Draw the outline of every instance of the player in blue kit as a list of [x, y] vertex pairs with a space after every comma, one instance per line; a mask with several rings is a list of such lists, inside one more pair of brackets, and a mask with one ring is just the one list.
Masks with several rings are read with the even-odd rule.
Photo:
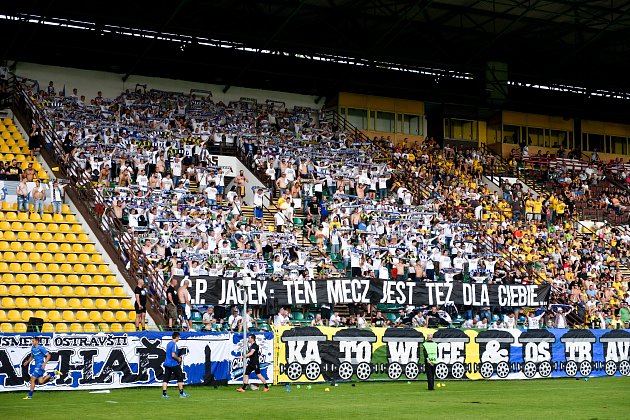
[[36, 385], [36, 383], [42, 385], [52, 380], [54, 380], [57, 375], [63, 377], [63, 373], [58, 370], [55, 370], [51, 373], [46, 374], [45, 368], [51, 357], [51, 355], [46, 348], [41, 345], [39, 337], [31, 337], [31, 344], [32, 342], [31, 354], [28, 359], [24, 362], [24, 366], [28, 366], [34, 359], [34, 365], [30, 379], [30, 387], [28, 395], [22, 399], [31, 399]]
[[167, 344], [164, 365], [164, 377], [162, 385], [162, 398], [171, 398], [167, 394], [167, 388], [168, 384], [172, 378], [176, 379], [179, 390], [179, 394], [180, 398], [186, 398], [191, 396], [183, 391], [183, 383], [184, 375], [181, 368], [182, 357], [179, 355], [178, 342], [180, 338], [180, 332], [173, 332], [171, 341]]

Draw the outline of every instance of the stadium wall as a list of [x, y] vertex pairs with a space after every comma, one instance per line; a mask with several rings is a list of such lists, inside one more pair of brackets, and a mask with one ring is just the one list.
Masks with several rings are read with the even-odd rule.
[[79, 95], [85, 95], [88, 100], [96, 97], [98, 91], [102, 91], [104, 97], [109, 98], [116, 97], [127, 89], [133, 91], [137, 84], [147, 85], [147, 90], [152, 89], [189, 93], [191, 89], [211, 90], [215, 102], [222, 101], [226, 104], [230, 101], [238, 100], [242, 97], [252, 98], [264, 103], [268, 99], [285, 102], [287, 107], [299, 106], [310, 107], [315, 109], [320, 108], [315, 102], [316, 96], [301, 95], [284, 92], [245, 88], [241, 87], [233, 87], [226, 93], [222, 93], [223, 85], [210, 84], [181, 80], [169, 79], [136, 75], [131, 75], [126, 82], [122, 80], [124, 74], [109, 72], [95, 71], [19, 62], [16, 67], [15, 74], [39, 81], [40, 89], [45, 89], [49, 81], [53, 81], [57, 91], [62, 90], [65, 84], [66, 95], [72, 94], [72, 89], [77, 87]]

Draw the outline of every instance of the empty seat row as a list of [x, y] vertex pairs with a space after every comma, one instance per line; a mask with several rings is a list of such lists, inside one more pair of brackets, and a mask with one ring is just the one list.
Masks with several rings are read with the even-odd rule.
[[[65, 215], [60, 214], [44, 213], [40, 216], [40, 213], [30, 213], [22, 212], [16, 213], [12, 211], [8, 212], [0, 212], [0, 220], [12, 222], [38, 222], [40, 221], [46, 223], [68, 223], [73, 224], [78, 222], [75, 215], [70, 213]], [[34, 205], [30, 206], [34, 209]], [[8, 202], [7, 206], [11, 204]]]
[[[69, 327], [67, 323], [60, 322], [55, 324], [49, 323], [44, 323], [40, 332], [47, 333], [51, 333], [55, 332], [62, 333], [66, 333], [70, 332], [77, 333], [83, 332], [87, 333], [106, 332], [114, 332], [118, 333], [123, 332], [135, 332], [136, 330], [135, 324], [131, 323], [127, 323], [123, 325], [119, 323], [100, 323], [95, 325], [94, 323], [86, 323], [82, 324], [78, 323], [72, 323]], [[23, 333], [27, 331], [27, 323], [2, 323], [0, 326], [0, 331], [6, 333]]]
[[28, 232], [35, 231], [42, 233], [45, 232], [56, 233], [58, 232], [63, 233], [84, 233], [82, 226], [76, 222], [75, 224], [63, 223], [59, 224], [55, 223], [49, 223], [37, 222], [39, 223], [15, 221], [11, 222], [5, 220], [0, 222], [0, 230], [5, 231], [14, 231], [12, 232], [24, 231]]
[[[51, 284], [62, 285], [66, 284], [77, 285], [102, 285], [119, 286], [120, 284], [114, 275], [105, 276], [101, 274], [81, 274], [83, 275], [71, 274], [67, 275], [63, 274], [58, 274], [54, 275], [50, 274], [30, 273], [31, 274], [20, 273], [16, 274], [5, 272], [0, 275], [0, 284], [28, 284], [37, 287], [42, 284]], [[0, 266], [5, 265], [7, 263], [0, 263]]]
[[[45, 242], [36, 242], [14, 241], [0, 240], [0, 251], [12, 251], [17, 252], [21, 251], [28, 252], [38, 252], [43, 253], [47, 252], [55, 253], [59, 252], [63, 253], [90, 254], [96, 253], [96, 249], [94, 244], [69, 243]], [[93, 256], [86, 256], [89, 258], [95, 258], [94, 254]], [[84, 263], [88, 261], [80, 261]]]
[[3, 307], [10, 307], [11, 304], [9, 300], [5, 301], [5, 299], [11, 299], [20, 296], [38, 296], [43, 297], [47, 296], [56, 297], [126, 297], [127, 295], [122, 286], [117, 287], [103, 286], [91, 286], [87, 287], [83, 286], [51, 286], [47, 287], [46, 293], [38, 294], [37, 291], [44, 291], [45, 286], [37, 286], [27, 285], [23, 286], [13, 285], [8, 286], [4, 284], [0, 284], [0, 296], [8, 296], [3, 299]]
[[71, 295], [62, 295], [54, 299], [45, 295], [40, 295], [40, 297], [31, 297], [29, 298], [18, 295], [16, 296], [6, 296], [2, 297], [3, 309], [65, 309], [69, 308], [78, 309], [112, 309], [116, 310], [121, 309], [133, 309], [133, 305], [132, 300], [122, 295], [109, 295], [107, 299], [103, 298], [91, 299], [97, 297], [87, 298], [76, 298]]
[[[3, 261], [0, 265], [0, 273], [6, 272], [21, 273], [56, 273], [97, 274], [110, 275], [111, 272], [107, 264], [92, 264], [72, 263], [67, 262], [62, 264], [37, 262], [36, 264], [26, 263], [12, 262], [8, 264]], [[6, 254], [12, 254], [12, 252], [5, 252], [4, 255], [5, 261], [15, 261], [15, 258], [9, 259]]]
[[71, 244], [79, 242], [84, 244], [92, 242], [86, 233], [57, 233], [45, 232], [41, 233], [37, 231], [18, 231], [17, 233], [10, 230], [8, 231], [4, 231], [0, 230], [0, 240], [11, 241], [37, 241], [61, 243], [67, 243]]
[[[70, 253], [74, 251], [66, 251], [69, 253], [57, 252], [45, 252], [41, 253], [36, 251], [28, 251], [19, 251], [11, 256], [11, 254], [4, 260], [9, 262], [13, 261], [18, 262], [29, 262], [36, 263], [40, 262], [47, 263], [63, 263], [65, 262], [73, 264], [79, 263], [84, 264], [86, 270], [92, 270], [86, 266], [91, 265], [101, 265], [103, 262], [101, 255], [96, 253], [90, 254]], [[6, 251], [8, 243], [4, 242], [5, 246], [0, 241], [0, 254], [3, 251], [9, 253], [13, 253], [13, 251]], [[11, 247], [15, 250], [19, 247]]]
[[33, 317], [41, 318], [46, 322], [133, 322], [137, 314], [133, 311], [123, 310], [113, 311], [107, 310], [103, 311], [91, 310], [93, 311], [79, 310], [76, 311], [72, 310], [52, 310], [48, 311], [42, 310], [24, 310], [20, 311], [16, 310], [0, 310], [0, 322], [27, 322]]
[[[5, 217], [9, 215], [9, 217], [15, 217], [11, 220], [17, 220], [18, 215], [17, 210], [18, 209], [17, 202], [2, 202], [1, 209], [6, 212]], [[62, 214], [72, 214], [69, 204], [62, 204]], [[49, 204], [45, 206], [45, 213], [52, 213], [52, 206], [53, 205]], [[13, 215], [9, 214], [13, 213]], [[6, 219], [9, 220], [11, 219]]]

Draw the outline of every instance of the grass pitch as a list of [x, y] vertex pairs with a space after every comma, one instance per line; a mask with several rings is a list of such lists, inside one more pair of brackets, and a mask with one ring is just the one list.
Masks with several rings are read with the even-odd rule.
[[32, 416], [50, 419], [156, 419], [160, 418], [181, 419], [217, 418], [288, 419], [363, 419], [374, 418], [417, 419], [422, 417], [463, 419], [514, 418], [536, 417], [540, 418], [609, 419], [630, 417], [630, 377], [603, 378], [588, 379], [559, 379], [516, 381], [445, 381], [446, 387], [429, 392], [425, 382], [405, 382], [340, 384], [336, 387], [326, 384], [313, 385], [310, 390], [304, 385], [292, 385], [288, 394], [284, 385], [275, 386], [267, 393], [249, 390], [243, 394], [235, 392], [236, 386], [220, 387], [186, 387], [192, 397], [180, 400], [175, 387], [168, 387], [172, 399], [162, 400], [160, 388], [138, 388], [113, 390], [108, 394], [91, 394], [86, 391], [36, 391], [32, 400], [21, 400], [27, 392], [0, 393], [0, 411], [2, 419], [24, 419]]

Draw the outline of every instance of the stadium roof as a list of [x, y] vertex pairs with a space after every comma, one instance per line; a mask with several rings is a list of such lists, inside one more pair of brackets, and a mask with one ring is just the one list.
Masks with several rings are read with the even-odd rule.
[[536, 104], [544, 109], [569, 103], [576, 113], [601, 112], [604, 103], [606, 113], [626, 112], [630, 96], [630, 2], [617, 0], [570, 0], [554, 1], [532, 0], [267, 0], [263, 1], [229, 0], [80, 1], [24, 0], [0, 3], [0, 28], [5, 58], [49, 64], [195, 80], [221, 84], [285, 90], [324, 96], [342, 90], [487, 106], [486, 62], [498, 62], [508, 64], [508, 104]]

